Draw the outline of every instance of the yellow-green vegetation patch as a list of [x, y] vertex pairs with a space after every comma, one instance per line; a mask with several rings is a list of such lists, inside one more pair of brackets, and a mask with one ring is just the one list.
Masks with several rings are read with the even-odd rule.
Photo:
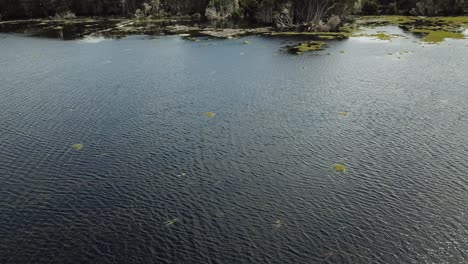
[[350, 25], [348, 25], [341, 27], [341, 31], [346, 33], [353, 34], [357, 33], [362, 31], [362, 30], [358, 25], [354, 24]]
[[83, 144], [74, 144], [70, 147], [75, 150], [80, 150], [84, 147]]
[[366, 16], [360, 18], [357, 23], [365, 26], [376, 25], [388, 25], [390, 24], [399, 26], [405, 30], [416, 33], [421, 33], [423, 36], [422, 42], [433, 43], [439, 43], [449, 38], [456, 39], [463, 39], [464, 35], [462, 34], [463, 28], [468, 28], [468, 17], [465, 16], [461, 17], [431, 17], [409, 16]]
[[340, 164], [334, 164], [333, 166], [333, 170], [337, 172], [346, 172], [346, 167], [344, 165]]
[[439, 43], [445, 40], [446, 39], [463, 39], [466, 37], [461, 33], [452, 32], [446, 31], [437, 30], [423, 29], [412, 29], [411, 32], [415, 33], [419, 33], [424, 35], [422, 41], [425, 42], [433, 44], [435, 43]]
[[216, 114], [213, 112], [207, 112], [204, 114], [208, 117], [214, 117]]
[[381, 40], [386, 40], [384, 41], [390, 40], [399, 36], [401, 35], [395, 34], [388, 34], [384, 33], [380, 32], [382, 33], [368, 34], [360, 34], [352, 35], [352, 37], [369, 37]]
[[397, 25], [407, 23], [413, 23], [416, 19], [417, 21], [417, 17], [407, 16], [362, 16], [364, 17], [360, 17], [361, 23], [368, 24], [384, 25], [393, 24]]
[[297, 54], [301, 54], [305, 52], [313, 51], [322, 50], [324, 49], [325, 43], [320, 41], [310, 41], [308, 42], [301, 43], [298, 45], [294, 46], [291, 48], [291, 52], [293, 52]]
[[345, 117], [347, 117], [349, 114], [350, 113], [345, 111], [342, 111], [338, 112], [339, 115]]

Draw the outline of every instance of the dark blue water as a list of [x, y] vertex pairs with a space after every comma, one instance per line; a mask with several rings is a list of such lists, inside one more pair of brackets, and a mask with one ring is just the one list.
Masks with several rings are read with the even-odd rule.
[[[197, 42], [184, 41], [179, 37], [157, 37], [135, 36], [119, 40], [100, 39], [69, 41], [32, 38], [16, 35], [0, 35], [0, 263], [279, 263], [467, 263], [468, 254], [468, 40], [449, 41], [436, 45], [421, 45], [411, 36], [387, 42], [360, 38], [330, 43], [328, 50], [295, 56], [281, 51], [285, 40], [254, 37], [222, 41], [208, 40]], [[345, 164], [347, 171], [342, 173], [332, 171], [334, 163]], [[81, 150], [71, 149], [72, 144], [84, 144]], [[208, 117], [205, 112], [215, 112], [215, 117]]]

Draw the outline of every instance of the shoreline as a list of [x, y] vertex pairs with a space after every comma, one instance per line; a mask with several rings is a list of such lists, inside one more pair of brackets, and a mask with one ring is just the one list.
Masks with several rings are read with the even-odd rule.
[[253, 35], [269, 37], [280, 37], [299, 41], [295, 44], [287, 47], [292, 53], [299, 54], [310, 51], [322, 50], [326, 45], [325, 41], [348, 39], [352, 37], [368, 37], [384, 41], [390, 41], [394, 38], [401, 37], [401, 35], [380, 31], [370, 33], [365, 30], [386, 26], [397, 26], [406, 32], [420, 36], [421, 42], [431, 44], [437, 44], [447, 39], [466, 39], [468, 35], [468, 16], [450, 17], [383, 16], [357, 16], [353, 22], [342, 25], [339, 32], [315, 32], [291, 30], [283, 31], [272, 27], [249, 24], [226, 24], [218, 25], [187, 17], [171, 17], [155, 19], [99, 18], [80, 17], [72, 19], [40, 19], [0, 21], [0, 33], [18, 33], [38, 37], [55, 38], [65, 40], [75, 40], [89, 37], [122, 38], [132, 35], [152, 35], [156, 36], [171, 35], [178, 35], [189, 41], [199, 41], [199, 38], [230, 39]]

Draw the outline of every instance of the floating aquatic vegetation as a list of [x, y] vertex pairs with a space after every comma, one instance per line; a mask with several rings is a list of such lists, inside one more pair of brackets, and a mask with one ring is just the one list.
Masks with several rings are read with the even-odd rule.
[[463, 39], [464, 35], [462, 34], [463, 28], [468, 28], [468, 17], [440, 17], [402, 16], [371, 16], [367, 17], [361, 17], [356, 23], [367, 26], [372, 25], [397, 25], [405, 30], [422, 35], [423, 37], [422, 41], [430, 44], [438, 43], [450, 38], [453, 39]]
[[75, 150], [80, 150], [84, 147], [83, 144], [75, 144], [70, 147]]
[[214, 212], [214, 216], [221, 218], [225, 216], [225, 213], [219, 210], [217, 210]]
[[331, 40], [335, 39], [335, 37], [333, 36], [321, 35], [316, 36], [320, 39]]
[[334, 164], [333, 166], [333, 170], [337, 172], [346, 172], [346, 167], [344, 165], [340, 164]]
[[208, 117], [214, 117], [216, 114], [213, 112], [207, 112], [204, 114]]
[[248, 41], [244, 41], [243, 44], [249, 45], [251, 43]]
[[164, 222], [164, 225], [167, 227], [174, 225], [178, 220], [176, 217], [175, 219], [169, 220]]
[[369, 37], [381, 40], [386, 40], [384, 41], [390, 40], [399, 36], [401, 35], [395, 34], [388, 34], [381, 32], [380, 33], [372, 34], [362, 34], [352, 35], [352, 37]]
[[279, 220], [277, 220], [273, 223], [273, 227], [277, 229], [285, 226], [285, 223], [281, 220], [277, 219]]
[[349, 114], [349, 112], [343, 111], [337, 113], [340, 114], [338, 115], [345, 117], [347, 117]]
[[410, 31], [414, 33], [419, 33], [424, 35], [422, 41], [425, 42], [433, 44], [441, 42], [448, 38], [453, 39], [463, 39], [466, 37], [461, 33], [452, 32], [446, 31], [437, 30], [425, 29], [411, 29]]
[[311, 51], [322, 50], [325, 45], [325, 43], [320, 41], [311, 41], [307, 42], [301, 43], [298, 45], [294, 46], [290, 48], [290, 51], [297, 54], [301, 54], [305, 52]]
[[190, 36], [183, 37], [185, 40], [197, 42], [201, 40], [197, 39], [199, 38], [193, 37], [189, 35]]
[[351, 34], [350, 32], [300, 32], [289, 31], [285, 32], [273, 32], [270, 34], [271, 36], [292, 37], [312, 37], [320, 39], [325, 39], [329, 40], [338, 39], [348, 39]]

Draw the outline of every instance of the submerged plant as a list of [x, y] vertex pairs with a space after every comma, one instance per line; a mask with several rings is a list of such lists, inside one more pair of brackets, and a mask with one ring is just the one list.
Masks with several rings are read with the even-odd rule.
[[337, 172], [346, 172], [346, 167], [344, 165], [340, 164], [334, 164], [333, 166], [333, 170]]
[[75, 144], [70, 147], [75, 150], [80, 150], [84, 147], [83, 144]]

